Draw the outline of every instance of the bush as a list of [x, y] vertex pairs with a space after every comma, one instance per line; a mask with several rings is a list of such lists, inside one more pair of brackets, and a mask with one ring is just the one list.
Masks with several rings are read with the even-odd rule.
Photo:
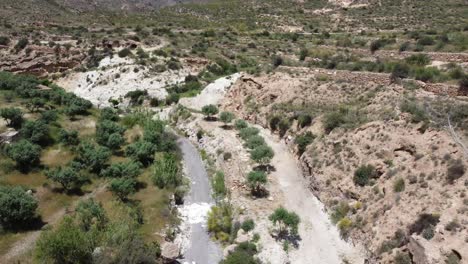
[[331, 219], [334, 224], [338, 223], [340, 220], [346, 217], [351, 208], [350, 209], [349, 204], [343, 201], [341, 202], [333, 208], [333, 211], [331, 215]]
[[291, 123], [289, 119], [288, 118], [284, 118], [278, 123], [279, 133], [280, 137], [283, 137], [286, 133], [290, 127], [291, 125]]
[[274, 152], [272, 148], [266, 145], [261, 145], [252, 150], [250, 152], [251, 159], [258, 163], [262, 165], [264, 165], [268, 164], [273, 157], [274, 156]]
[[118, 52], [118, 56], [122, 58], [129, 56], [131, 53], [131, 51], [127, 48], [125, 48], [123, 49]]
[[405, 187], [405, 182], [403, 178], [400, 178], [396, 179], [393, 185], [393, 188], [394, 192], [400, 192], [404, 191]]
[[403, 230], [399, 229], [395, 232], [393, 238], [383, 242], [380, 246], [377, 253], [381, 254], [387, 252], [391, 252], [394, 248], [398, 248], [401, 247], [407, 243], [407, 240], [406, 235]]
[[8, 229], [13, 228], [19, 228], [31, 223], [36, 217], [36, 211], [38, 204], [34, 197], [26, 192], [22, 187], [0, 186], [0, 225], [3, 227]]
[[395, 257], [394, 260], [395, 264], [411, 264], [413, 263], [410, 256], [406, 253], [398, 252]]
[[257, 252], [257, 250], [255, 244], [248, 242], [243, 242], [236, 247], [234, 251], [229, 254], [225, 259], [220, 262], [220, 264], [261, 264], [261, 261], [257, 260], [254, 256]]
[[213, 181], [213, 190], [216, 196], [220, 197], [224, 197], [227, 191], [226, 188], [225, 184], [225, 180], [224, 173], [220, 171], [217, 171], [215, 174]]
[[334, 111], [324, 115], [324, 118], [323, 123], [326, 132], [329, 133], [334, 129], [346, 123], [345, 115], [346, 113], [342, 111]]
[[23, 50], [29, 43], [28, 39], [24, 38], [21, 38], [14, 47], [15, 50], [18, 51]]
[[308, 114], [300, 114], [298, 117], [298, 126], [301, 128], [303, 128], [307, 126], [311, 125], [312, 121], [312, 116]]
[[463, 163], [459, 158], [458, 160], [452, 161], [447, 168], [447, 181], [451, 184], [453, 184], [456, 180], [460, 178], [464, 175], [466, 171], [465, 167]]
[[208, 120], [211, 120], [212, 116], [217, 114], [219, 111], [217, 107], [217, 106], [211, 104], [209, 105], [203, 106], [202, 109], [203, 114], [207, 117]]
[[32, 167], [37, 166], [40, 162], [41, 149], [39, 146], [32, 143], [26, 140], [22, 140], [18, 142], [11, 145], [7, 148], [7, 156], [12, 159], [16, 162], [18, 168], [23, 171], [26, 171]]
[[301, 156], [305, 151], [307, 147], [307, 146], [311, 144], [315, 138], [315, 136], [309, 131], [308, 131], [296, 137], [294, 141], [298, 146], [298, 151]]
[[226, 203], [222, 203], [217, 206], [213, 206], [208, 214], [207, 227], [208, 225], [208, 231], [213, 234], [215, 238], [223, 242], [227, 242], [229, 239], [229, 235], [233, 226], [233, 211], [231, 205]]
[[174, 154], [164, 153], [162, 157], [160, 157], [154, 162], [152, 179], [154, 184], [160, 188], [174, 188], [182, 184], [183, 179], [181, 173], [180, 167], [177, 159]]
[[426, 36], [421, 38], [417, 41], [417, 45], [426, 46], [434, 45], [434, 39], [428, 36]]
[[36, 250], [36, 257], [43, 263], [81, 264], [92, 263], [92, 253], [94, 249], [94, 239], [91, 233], [84, 232], [75, 224], [74, 224], [71, 218], [66, 216], [57, 229], [43, 232], [37, 242]]
[[0, 45], [4, 45], [5, 46], [9, 45], [10, 41], [10, 39], [8, 37], [4, 36], [0, 36]]
[[220, 115], [220, 120], [226, 125], [232, 121], [235, 117], [233, 113], [229, 112], [222, 112]]
[[128, 92], [125, 96], [125, 98], [130, 98], [130, 105], [134, 106], [137, 105], [142, 105], [143, 102], [146, 96], [148, 96], [148, 91], [146, 90], [137, 90], [139, 89], [132, 91]]
[[79, 202], [76, 208], [76, 217], [80, 224], [80, 226], [83, 230], [88, 231], [93, 227], [95, 227], [99, 230], [103, 230], [108, 222], [108, 219], [104, 210], [101, 203], [96, 202], [92, 198], [84, 201]]
[[298, 234], [298, 226], [300, 222], [300, 219], [298, 215], [292, 211], [290, 212], [285, 209], [281, 207], [277, 209], [269, 216], [269, 220], [274, 223], [273, 224], [278, 226], [279, 230], [279, 234], [280, 236], [289, 234], [296, 235]]
[[393, 82], [399, 79], [407, 78], [409, 75], [410, 69], [408, 65], [404, 63], [398, 63], [393, 67], [390, 78]]
[[400, 105], [400, 109], [402, 112], [406, 112], [411, 114], [411, 122], [415, 123], [424, 122], [428, 122], [429, 120], [428, 116], [427, 116], [426, 112], [422, 106], [416, 102], [411, 100], [404, 100]]
[[278, 125], [281, 120], [281, 118], [279, 116], [275, 115], [270, 118], [269, 123], [270, 128], [272, 131], [276, 131], [278, 129]]
[[345, 217], [339, 221], [338, 224], [338, 228], [342, 237], [348, 237], [346, 236], [350, 233], [349, 232], [353, 226], [353, 222], [347, 217]]
[[256, 128], [252, 127], [248, 127], [240, 129], [239, 134], [240, 137], [245, 141], [249, 138], [253, 136], [258, 135], [260, 131]]
[[420, 66], [424, 66], [430, 63], [431, 60], [430, 59], [426, 54], [414, 54], [416, 55], [411, 55], [411, 56], [405, 59], [405, 60], [408, 64]]
[[246, 142], [245, 146], [250, 149], [254, 149], [259, 146], [264, 145], [266, 144], [264, 138], [259, 135], [254, 135], [250, 137], [246, 140]]
[[252, 194], [256, 196], [261, 197], [265, 194], [265, 188], [264, 186], [267, 182], [267, 177], [264, 171], [251, 171], [247, 176], [247, 181], [249, 186], [250, 186]]
[[119, 121], [119, 117], [115, 109], [108, 107], [104, 107], [106, 108], [101, 109], [100, 114], [100, 121], [109, 120], [107, 121], [112, 121], [114, 122]]
[[246, 121], [242, 119], [237, 119], [234, 124], [234, 125], [237, 130], [241, 130], [241, 129], [249, 127], [248, 126], [248, 125]]
[[370, 179], [371, 178], [375, 176], [375, 170], [374, 166], [370, 165], [362, 165], [355, 171], [354, 175], [353, 180], [355, 184], [360, 186], [364, 186], [368, 184]]
[[121, 145], [125, 142], [123, 135], [125, 131], [125, 128], [115, 122], [108, 120], [103, 120], [98, 123], [96, 127], [96, 140], [99, 144], [107, 147], [114, 150], [119, 149]]
[[273, 57], [273, 61], [272, 63], [275, 68], [278, 67], [284, 63], [284, 61], [282, 57], [280, 56], [275, 56]]
[[255, 224], [254, 220], [250, 219], [248, 219], [243, 222], [242, 221], [241, 228], [244, 232], [248, 232], [253, 230], [255, 228]]

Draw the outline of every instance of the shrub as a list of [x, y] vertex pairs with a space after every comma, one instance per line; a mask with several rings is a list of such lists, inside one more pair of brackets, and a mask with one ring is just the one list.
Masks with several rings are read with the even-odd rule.
[[104, 107], [106, 108], [101, 109], [100, 114], [100, 121], [108, 120], [109, 121], [115, 121], [113, 122], [119, 121], [119, 117], [115, 109], [108, 107]]
[[224, 173], [220, 171], [217, 171], [215, 174], [213, 181], [213, 190], [215, 194], [219, 197], [224, 197], [227, 191], [226, 188], [225, 184], [225, 180]]
[[56, 110], [49, 110], [41, 112], [41, 115], [40, 120], [48, 124], [49, 124], [56, 121], [58, 118], [58, 114]]
[[269, 125], [271, 130], [274, 131], [278, 129], [278, 125], [281, 120], [281, 118], [279, 116], [275, 115], [271, 117], [269, 121]]
[[305, 59], [309, 54], [308, 50], [306, 48], [302, 48], [300, 51], [299, 58], [300, 61], [304, 61]]
[[182, 184], [182, 177], [179, 164], [174, 154], [164, 153], [162, 157], [160, 157], [154, 162], [152, 179], [154, 184], [160, 188], [174, 188]]
[[275, 209], [275, 211], [269, 216], [269, 220], [274, 223], [273, 224], [278, 226], [280, 236], [289, 234], [296, 235], [298, 234], [298, 226], [300, 222], [300, 220], [299, 216], [295, 213], [291, 211], [291, 212], [287, 210], [282, 207]]
[[231, 205], [226, 203], [222, 203], [217, 206], [213, 206], [208, 214], [207, 227], [208, 225], [208, 231], [213, 234], [215, 238], [223, 242], [227, 242], [229, 239], [229, 235], [233, 226], [233, 211]]
[[4, 36], [0, 36], [0, 45], [4, 45], [5, 46], [9, 45], [10, 41], [10, 39], [8, 37]]
[[272, 148], [266, 145], [261, 145], [252, 150], [250, 152], [251, 159], [258, 163], [262, 165], [264, 165], [268, 164], [273, 157], [274, 155]]
[[125, 128], [117, 123], [109, 120], [103, 120], [98, 123], [96, 127], [96, 141], [100, 144], [114, 150], [119, 149], [124, 142], [125, 141], [123, 137], [124, 131], [125, 133]]
[[413, 263], [410, 256], [406, 253], [398, 252], [395, 257], [394, 260], [395, 264], [411, 264]]
[[265, 193], [265, 188], [264, 186], [267, 182], [267, 177], [264, 171], [251, 171], [247, 176], [247, 181], [249, 186], [250, 186], [252, 194], [259, 197], [263, 196]]
[[118, 52], [118, 56], [122, 58], [129, 56], [131, 53], [131, 51], [127, 48], [125, 48], [123, 49]]
[[34, 197], [26, 192], [22, 187], [0, 186], [0, 225], [5, 228], [19, 228], [31, 223], [36, 217], [36, 211], [38, 204]]
[[345, 217], [338, 222], [338, 226], [340, 233], [342, 237], [348, 237], [346, 236], [350, 233], [349, 232], [353, 226], [353, 222], [347, 217]]
[[447, 181], [451, 184], [453, 184], [456, 180], [460, 178], [464, 175], [466, 170], [464, 165], [462, 161], [459, 158], [458, 160], [452, 161], [449, 165], [447, 169]]
[[410, 70], [409, 66], [406, 64], [402, 63], [398, 63], [393, 67], [390, 78], [393, 82], [397, 80], [398, 79], [407, 78], [409, 74]]
[[246, 121], [242, 119], [237, 119], [234, 124], [235, 128], [238, 130], [240, 130], [244, 128], [247, 128], [248, 125]]
[[390, 240], [384, 241], [380, 246], [378, 250], [379, 254], [392, 251], [394, 248], [398, 248], [403, 246], [403, 245], [407, 243], [407, 240], [406, 235], [403, 230], [399, 229], [398, 229]]
[[254, 256], [257, 252], [257, 250], [255, 244], [248, 242], [243, 242], [237, 246], [233, 252], [229, 253], [229, 254], [225, 259], [220, 262], [220, 264], [261, 264], [261, 261], [257, 260]]
[[135, 105], [141, 105], [143, 102], [146, 96], [148, 96], [148, 91], [146, 90], [137, 90], [139, 89], [126, 93], [125, 98], [130, 98], [130, 105], [134, 106]]
[[421, 38], [417, 41], [417, 45], [426, 46], [434, 45], [434, 39], [428, 36], [426, 36]]
[[400, 192], [404, 191], [405, 187], [405, 182], [403, 178], [400, 178], [396, 179], [393, 185], [393, 188], [394, 192]]
[[272, 63], [275, 68], [278, 67], [284, 63], [283, 58], [280, 56], [275, 56], [273, 57], [273, 61]]
[[428, 122], [429, 120], [428, 116], [427, 116], [426, 112], [422, 106], [416, 102], [412, 100], [404, 100], [400, 105], [400, 109], [402, 112], [406, 112], [411, 114], [411, 122], [415, 123], [424, 122]]
[[430, 59], [426, 54], [414, 54], [416, 55], [411, 55], [411, 56], [405, 59], [405, 60], [408, 64], [420, 66], [424, 66], [430, 63], [431, 60]]
[[15, 50], [18, 51], [23, 50], [29, 43], [28, 39], [24, 38], [21, 38], [14, 47]]
[[23, 171], [26, 171], [32, 167], [36, 166], [40, 163], [40, 159], [41, 149], [39, 146], [32, 143], [26, 140], [22, 140], [18, 142], [11, 145], [7, 148], [7, 156], [12, 159], [16, 162], [18, 168]]
[[312, 116], [308, 114], [300, 114], [298, 117], [298, 126], [301, 128], [303, 128], [307, 126], [311, 125], [312, 121]]
[[212, 116], [217, 114], [219, 111], [217, 107], [217, 106], [211, 104], [209, 105], [203, 106], [202, 109], [203, 114], [207, 117], [208, 120], [211, 120]]
[[329, 133], [334, 129], [346, 123], [345, 115], [346, 113], [342, 111], [334, 111], [324, 115], [324, 118], [323, 123], [326, 132]]
[[331, 219], [334, 224], [338, 223], [340, 220], [346, 217], [351, 208], [349, 207], [348, 203], [342, 201], [332, 209], [334, 210], [333, 211], [331, 215]]
[[315, 136], [309, 131], [308, 131], [296, 137], [294, 141], [298, 146], [298, 151], [301, 156], [305, 151], [307, 146], [311, 144], [315, 138]]
[[92, 198], [79, 202], [76, 208], [76, 217], [78, 220], [82, 229], [88, 232], [92, 227], [96, 227], [99, 230], [103, 230], [107, 223], [108, 223], [108, 219], [105, 212], [104, 207], [103, 209], [102, 204], [95, 201]]
[[242, 221], [241, 228], [244, 232], [248, 232], [253, 230], [255, 228], [255, 224], [254, 220], [250, 219], [248, 219], [243, 222]]
[[253, 149], [259, 146], [264, 145], [266, 144], [264, 138], [259, 135], [254, 135], [250, 137], [246, 140], [246, 142], [245, 146], [250, 149]]
[[371, 178], [375, 176], [375, 170], [374, 166], [370, 165], [362, 165], [355, 171], [354, 175], [353, 180], [355, 184], [360, 186], [364, 186], [368, 184], [370, 179]]
[[93, 238], [92, 233], [84, 232], [78, 226], [74, 224], [71, 218], [66, 216], [60, 224], [57, 229], [43, 232], [37, 242], [37, 245], [35, 250], [36, 257], [43, 263], [81, 264], [92, 263], [92, 254], [94, 247], [95, 238]]
[[253, 127], [248, 127], [240, 129], [239, 134], [240, 137], [244, 140], [246, 140], [251, 137], [259, 134], [260, 131], [257, 128]]
[[235, 117], [233, 113], [229, 112], [225, 112], [227, 111], [220, 113], [220, 120], [226, 125], [232, 121]]
[[291, 123], [289, 119], [288, 118], [284, 118], [278, 123], [279, 133], [280, 137], [283, 137], [286, 133], [290, 127], [291, 125]]
[[382, 48], [384, 45], [385, 47], [386, 41], [382, 39], [379, 39], [374, 41], [370, 43], [370, 49], [371, 53], [373, 53], [378, 50]]

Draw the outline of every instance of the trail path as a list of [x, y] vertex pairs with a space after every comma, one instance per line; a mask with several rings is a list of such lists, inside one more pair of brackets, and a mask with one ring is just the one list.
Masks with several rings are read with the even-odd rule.
[[214, 202], [211, 196], [211, 191], [209, 179], [203, 162], [197, 149], [192, 145], [188, 139], [181, 137], [178, 141], [179, 146], [183, 154], [184, 165], [185, 165], [190, 182], [190, 191], [186, 197], [185, 203], [183, 207], [179, 209], [185, 222], [181, 225], [188, 225], [188, 244], [185, 249], [183, 263], [212, 264], [218, 264], [222, 257], [222, 251], [220, 245], [210, 239], [206, 226], [206, 218], [207, 214]]
[[325, 212], [323, 204], [316, 198], [308, 188], [308, 184], [302, 175], [296, 160], [284, 143], [278, 141], [277, 136], [273, 135], [266, 129], [258, 127], [267, 144], [273, 148], [275, 155], [271, 163], [276, 169], [269, 175], [276, 178], [284, 195], [284, 207], [295, 212], [301, 217], [301, 223], [299, 229], [299, 234], [302, 240], [299, 243], [299, 248], [291, 250], [289, 255], [291, 263], [298, 264], [304, 263], [331, 264], [342, 264], [344, 258], [351, 263], [360, 264], [364, 263], [364, 257], [363, 250], [355, 247], [349, 243], [341, 239], [339, 232], [336, 227], [331, 222], [327, 213]]

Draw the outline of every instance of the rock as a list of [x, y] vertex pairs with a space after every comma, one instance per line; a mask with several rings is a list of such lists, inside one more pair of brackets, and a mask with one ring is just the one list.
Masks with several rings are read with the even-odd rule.
[[234, 251], [237, 246], [236, 244], [232, 244], [228, 246], [224, 249], [223, 253], [224, 257], [227, 257], [230, 253], [234, 252]]
[[161, 250], [161, 254], [164, 258], [169, 259], [175, 259], [179, 257], [180, 255], [180, 250], [179, 246], [171, 242], [166, 242], [162, 245]]
[[413, 235], [409, 239], [408, 249], [409, 249], [413, 257], [413, 263], [418, 264], [429, 264], [442, 263], [442, 257], [439, 250], [429, 243], [428, 241], [421, 237]]
[[274, 198], [272, 196], [268, 196], [267, 200], [270, 201], [274, 201]]
[[247, 232], [246, 234], [242, 229], [240, 229], [237, 234], [237, 236], [235, 240], [235, 243], [239, 244], [241, 243], [248, 242], [250, 240], [250, 236]]

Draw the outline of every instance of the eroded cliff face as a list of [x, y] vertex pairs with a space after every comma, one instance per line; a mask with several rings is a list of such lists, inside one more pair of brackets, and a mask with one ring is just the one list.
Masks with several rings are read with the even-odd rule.
[[[400, 252], [409, 252], [414, 263], [442, 263], [449, 256], [467, 260], [468, 233], [466, 229], [468, 206], [466, 195], [468, 180], [465, 171], [465, 153], [446, 128], [448, 113], [454, 120], [453, 108], [465, 109], [464, 97], [447, 97], [439, 94], [443, 90], [428, 91], [418, 87], [416, 83], [404, 81], [400, 84], [390, 84], [386, 75], [360, 73], [360, 78], [349, 72], [301, 71], [283, 68], [274, 73], [256, 77], [244, 75], [230, 90], [222, 105], [226, 110], [233, 111], [239, 116], [266, 127], [271, 127], [271, 117], [288, 120], [289, 127], [282, 137], [297, 154], [297, 145], [293, 142], [297, 136], [309, 131], [316, 136], [312, 144], [308, 145], [304, 153], [297, 155], [313, 192], [326, 205], [331, 216], [345, 236], [364, 243], [373, 254], [375, 263], [391, 263]], [[373, 168], [366, 183], [359, 186], [354, 178], [359, 167], [369, 165]], [[340, 113], [344, 115], [341, 124], [330, 131], [330, 113]], [[301, 128], [298, 118], [305, 113], [313, 117], [311, 124]], [[459, 121], [459, 128], [454, 131], [463, 139], [463, 121]], [[409, 104], [423, 112], [407, 109]], [[453, 89], [444, 85], [445, 91]]]

